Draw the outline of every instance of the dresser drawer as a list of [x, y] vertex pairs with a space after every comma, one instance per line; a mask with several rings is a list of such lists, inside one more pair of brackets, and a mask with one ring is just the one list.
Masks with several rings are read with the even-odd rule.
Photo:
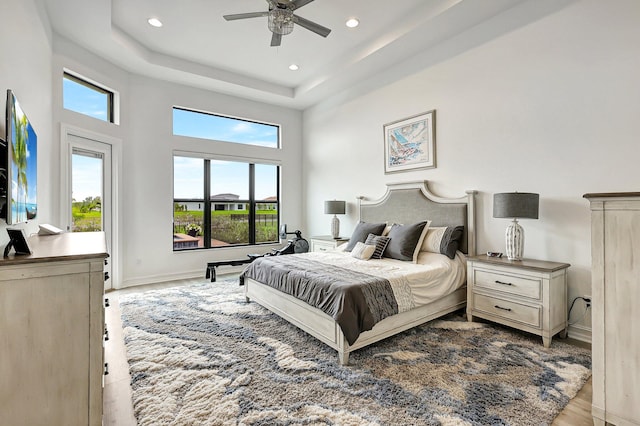
[[474, 287], [479, 289], [483, 288], [492, 292], [496, 291], [529, 298], [536, 300], [541, 300], [541, 287], [542, 283], [541, 279], [529, 277], [505, 274], [477, 269], [474, 269]]
[[530, 306], [483, 295], [474, 294], [474, 309], [480, 312], [484, 312], [492, 315], [501, 317], [509, 320], [518, 322], [538, 328], [541, 327], [541, 322], [540, 307], [536, 306]]

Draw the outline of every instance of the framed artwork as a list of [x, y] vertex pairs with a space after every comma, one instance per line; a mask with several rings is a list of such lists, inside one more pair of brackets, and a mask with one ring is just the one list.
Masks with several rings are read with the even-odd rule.
[[385, 156], [385, 174], [418, 169], [436, 168], [435, 149], [435, 109], [427, 112], [383, 125]]

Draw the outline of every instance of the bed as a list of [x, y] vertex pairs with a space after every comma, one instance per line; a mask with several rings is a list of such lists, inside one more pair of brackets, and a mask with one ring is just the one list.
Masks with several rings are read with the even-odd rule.
[[[322, 268], [327, 275], [332, 275], [334, 268], [349, 268], [350, 279], [358, 280], [361, 273], [377, 277], [388, 283], [394, 295], [398, 296], [407, 285], [420, 281], [419, 275], [412, 274], [432, 267], [420, 266], [424, 262], [442, 264], [445, 269], [454, 267], [464, 275], [466, 255], [475, 255], [475, 191], [467, 191], [465, 196], [454, 198], [439, 197], [429, 190], [427, 181], [387, 184], [386, 194], [379, 200], [369, 200], [363, 197], [358, 197], [359, 221], [366, 223], [411, 224], [426, 220], [430, 229], [464, 227], [459, 247], [449, 264], [444, 255], [421, 252], [417, 263], [389, 259], [362, 261], [358, 262], [348, 253], [312, 253], [273, 257], [262, 262], [250, 264], [242, 275], [246, 299], [259, 304], [336, 350], [340, 364], [346, 365], [351, 352], [464, 307], [466, 303], [466, 287], [463, 276], [455, 278], [454, 282], [438, 283], [438, 273], [431, 272], [431, 280], [426, 290], [408, 290], [419, 295], [419, 303], [403, 301], [403, 297], [396, 297], [397, 305], [391, 314], [384, 305], [373, 311], [374, 324], [369, 324], [355, 334], [345, 324], [344, 319], [329, 314], [326, 306], [315, 307], [304, 301], [315, 296], [295, 294], [295, 284], [284, 284], [295, 296], [266, 284], [268, 275], [276, 274], [275, 280], [283, 280], [285, 275], [307, 276]], [[404, 267], [410, 274], [402, 277], [396, 272]], [[308, 257], [319, 264], [302, 265]], [[297, 269], [305, 267], [313, 269], [310, 273]], [[376, 302], [386, 297], [375, 294]], [[371, 273], [365, 268], [374, 268], [379, 272]], [[370, 323], [367, 318], [359, 322]]]

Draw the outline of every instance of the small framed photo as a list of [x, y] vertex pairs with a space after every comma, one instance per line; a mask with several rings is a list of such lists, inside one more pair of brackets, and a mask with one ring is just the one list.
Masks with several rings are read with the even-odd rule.
[[33, 254], [27, 242], [25, 233], [23, 229], [14, 229], [8, 228], [6, 229], [10, 239], [9, 243], [5, 246], [4, 257], [7, 257], [12, 247], [17, 255], [24, 255]]
[[435, 147], [435, 109], [427, 112], [383, 125], [385, 156], [385, 174], [420, 169], [436, 168]]

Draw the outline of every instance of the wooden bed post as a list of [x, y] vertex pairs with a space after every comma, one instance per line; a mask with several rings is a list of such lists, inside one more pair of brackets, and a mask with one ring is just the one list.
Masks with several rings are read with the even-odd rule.
[[467, 234], [467, 248], [468, 256], [476, 256], [476, 235], [475, 202], [475, 195], [479, 192], [475, 190], [467, 190], [466, 192], [468, 201], [467, 204], [468, 227]]

